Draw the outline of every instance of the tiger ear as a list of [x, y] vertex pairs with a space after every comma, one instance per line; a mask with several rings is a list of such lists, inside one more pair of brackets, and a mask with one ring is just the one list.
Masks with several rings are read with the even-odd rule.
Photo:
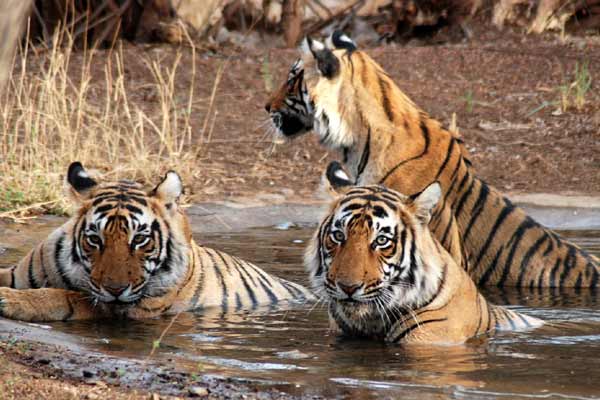
[[168, 205], [177, 202], [180, 197], [183, 193], [183, 185], [182, 181], [180, 177], [176, 172], [171, 170], [166, 173], [163, 179], [149, 194], [150, 196], [157, 197]]
[[354, 183], [338, 161], [331, 161], [328, 166], [325, 175], [325, 184], [327, 192], [334, 198], [340, 197], [350, 190], [354, 185]]
[[339, 73], [340, 67], [340, 63], [337, 57], [333, 54], [332, 50], [328, 48], [322, 43], [307, 36], [306, 35], [301, 47], [304, 53], [310, 52], [317, 62], [317, 68], [322, 75], [327, 78], [330, 79], [334, 78]]
[[436, 181], [427, 186], [423, 191], [412, 196], [410, 196], [411, 207], [417, 218], [425, 224], [429, 223], [433, 209], [436, 207], [442, 195], [441, 185]]
[[77, 161], [70, 164], [66, 175], [67, 191], [67, 196], [75, 203], [80, 203], [89, 198], [89, 194], [92, 188], [96, 186], [97, 182], [93, 179], [90, 176], [79, 161]]
[[346, 34], [339, 30], [335, 30], [326, 41], [326, 46], [331, 49], [344, 49], [350, 52], [357, 50], [357, 46], [355, 42]]

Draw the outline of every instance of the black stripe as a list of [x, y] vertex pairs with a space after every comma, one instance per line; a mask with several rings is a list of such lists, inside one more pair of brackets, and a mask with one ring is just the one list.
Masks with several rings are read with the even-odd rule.
[[[470, 196], [472, 192], [475, 185], [476, 180], [472, 180], [467, 189], [463, 193], [461, 197], [454, 207], [454, 215], [459, 218], [466, 201]], [[463, 184], [468, 178], [471, 174], [466, 173], [458, 188], [457, 194], [460, 193], [461, 187], [462, 189]]]
[[16, 279], [15, 278], [15, 271], [17, 267], [16, 265], [11, 268], [11, 281], [10, 288], [15, 288]]
[[380, 197], [374, 194], [362, 194], [360, 195], [348, 195], [341, 200], [338, 205], [340, 207], [348, 203], [358, 199], [359, 200], [367, 202], [368, 201], [378, 202], [378, 201], [383, 203], [393, 210], [396, 211], [398, 207], [395, 203]]
[[113, 204], [107, 204], [96, 208], [94, 211], [95, 214], [100, 213], [104, 213], [115, 208], [115, 205]]
[[521, 241], [523, 239], [525, 232], [533, 227], [538, 226], [531, 218], [527, 217], [512, 234], [512, 246], [506, 261], [504, 267], [503, 273], [497, 285], [499, 287], [503, 287], [510, 272], [514, 257]]
[[323, 240], [322, 236], [325, 231], [325, 227], [329, 227], [329, 222], [330, 224], [332, 217], [328, 215], [326, 219], [320, 227], [319, 226], [319, 231], [317, 235], [318, 245], [317, 249], [319, 254], [319, 262], [317, 268], [315, 272], [315, 276], [321, 276], [323, 272], [323, 256], [322, 252], [324, 251], [323, 246]]
[[54, 253], [55, 265], [58, 273], [63, 282], [65, 287], [70, 290], [77, 290], [68, 276], [61, 262], [61, 257], [60, 259], [61, 254], [64, 244], [65, 236], [64, 232], [57, 241]]
[[546, 240], [548, 240], [548, 236], [542, 231], [542, 236], [529, 248], [524, 256], [521, 261], [519, 277], [517, 282], [517, 286], [522, 286], [525, 275], [528, 270], [529, 263], [532, 257]]
[[568, 249], [567, 253], [563, 263], [563, 269], [561, 273], [560, 280], [560, 287], [564, 287], [564, 282], [572, 269], [575, 265], [576, 259], [576, 251], [575, 247], [567, 243]]
[[[234, 263], [234, 267], [235, 267], [250, 299], [251, 299], [252, 307], [255, 308], [258, 304], [254, 290], [250, 287], [246, 278], [241, 272], [240, 269], [236, 263]], [[216, 252], [216, 253], [220, 258], [225, 265], [229, 265], [229, 263], [228, 263], [220, 252]], [[239, 299], [239, 296], [236, 292], [236, 298]]]
[[418, 155], [405, 160], [401, 161], [388, 171], [384, 176], [379, 182], [379, 184], [384, 184], [388, 177], [390, 176], [399, 168], [404, 164], [409, 162], [420, 158], [427, 153], [430, 141], [429, 135], [429, 131], [423, 121], [421, 121], [420, 125], [422, 133], [424, 137], [424, 147], [421, 153]]
[[531, 324], [529, 323], [525, 317], [525, 316], [518, 312], [515, 312], [514, 315], [516, 315], [523, 323], [527, 327], [531, 327]]
[[435, 178], [434, 181], [437, 181], [439, 177], [440, 177], [446, 166], [453, 152], [455, 141], [453, 138], [450, 141], [446, 154], [446, 156], [443, 162], [439, 168]]
[[73, 235], [71, 247], [71, 257], [73, 263], [79, 263], [81, 260], [79, 255], [78, 246], [84, 229], [82, 229], [86, 223], [86, 219], [82, 218], [81, 220], [77, 221], [73, 229]]
[[561, 263], [561, 259], [557, 258], [553, 267], [550, 274], [550, 281], [548, 286], [551, 287], [557, 287], [556, 282], [557, 274], [558, 274]]
[[357, 171], [356, 181], [354, 182], [358, 183], [359, 179], [365, 168], [369, 160], [370, 150], [370, 146], [371, 130], [369, 127], [367, 138], [366, 140], [364, 149], [361, 156]]
[[35, 250], [36, 249], [32, 250], [28, 266], [28, 273], [29, 287], [35, 289], [39, 288], [39, 287], [35, 279], [34, 273], [33, 270], [33, 263], [35, 254]]
[[515, 330], [517, 328], [515, 323], [512, 317], [511, 318], [511, 313], [505, 308], [504, 307], [500, 310], [503, 312], [505, 320], [506, 321], [510, 324], [511, 330]]
[[447, 321], [447, 318], [440, 318], [438, 319], [432, 319], [430, 320], [420, 321], [411, 326], [403, 331], [391, 341], [395, 342], [398, 342], [409, 334], [414, 330], [430, 323]]
[[[194, 308], [199, 308], [197, 303], [201, 292], [202, 292], [204, 281], [204, 267], [201, 262], [201, 255], [198, 254], [198, 259], [196, 265], [190, 267], [198, 268], [200, 272], [200, 275], [196, 284], [193, 295], [190, 301], [190, 305]], [[193, 275], [193, 270], [190, 274]]]
[[487, 199], [489, 194], [489, 189], [486, 184], [481, 184], [480, 191], [478, 197], [472, 209], [471, 213], [471, 217], [466, 228], [465, 232], [463, 236], [463, 242], [468, 243], [468, 237], [471, 231], [471, 229], [481, 214], [486, 204]]
[[214, 257], [210, 252], [211, 249], [206, 249], [206, 253], [210, 259], [215, 273], [219, 279], [221, 284], [222, 294], [222, 298], [221, 305], [224, 311], [226, 311], [228, 307], [228, 289], [225, 282], [223, 275], [220, 270]]
[[126, 209], [135, 214], [142, 215], [145, 213], [139, 208], [130, 204], [126, 204], [125, 207]]
[[394, 122], [394, 115], [391, 103], [387, 93], [389, 90], [389, 83], [382, 78], [380, 74], [378, 74], [378, 81], [381, 92], [382, 98], [383, 108], [387, 117], [390, 122]]
[[[246, 268], [250, 268], [256, 272], [258, 279], [258, 281], [265, 292], [269, 298], [272, 304], [277, 303], [279, 299], [273, 292], [270, 288], [272, 287], [271, 277], [263, 274], [265, 273], [260, 269], [252, 264], [247, 262], [243, 262], [243, 264]], [[283, 285], [284, 280], [279, 282], [288, 290], [293, 297], [294, 293], [290, 292], [289, 288], [288, 288]]]
[[499, 258], [503, 250], [503, 246], [501, 246], [494, 256], [494, 258], [480, 278], [478, 282], [478, 286], [485, 286], [492, 276], [495, 271], [496, 268], [499, 260]]
[[[476, 269], [480, 264], [483, 257], [487, 252], [498, 231], [505, 220], [512, 212], [514, 209], [514, 205], [505, 199], [505, 205], [499, 214], [492, 228], [487, 236], [487, 238], [477, 257], [477, 259], [474, 265]], [[491, 264], [484, 273], [485, 276], [491, 269]], [[496, 259], [498, 258], [499, 254], [500, 253], [496, 254]], [[480, 279], [480, 284], [484, 284], [483, 283]]]

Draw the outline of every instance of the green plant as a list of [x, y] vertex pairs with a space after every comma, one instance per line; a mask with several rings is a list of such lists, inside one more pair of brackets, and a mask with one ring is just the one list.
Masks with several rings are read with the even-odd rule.
[[472, 113], [473, 109], [474, 102], [474, 98], [472, 90], [469, 89], [462, 98], [464, 100], [465, 104], [465, 108], [467, 112], [468, 113]]
[[587, 61], [581, 64], [576, 63], [573, 79], [571, 82], [567, 81], [558, 87], [559, 97], [558, 103], [562, 111], [566, 112], [572, 107], [580, 111], [585, 107], [587, 95], [591, 88], [592, 82], [592, 78], [589, 72], [588, 64]]
[[263, 61], [261, 67], [261, 74], [265, 88], [266, 92], [269, 93], [273, 91], [274, 87], [273, 78], [270, 69], [270, 64], [269, 57], [267, 54], [263, 59]]

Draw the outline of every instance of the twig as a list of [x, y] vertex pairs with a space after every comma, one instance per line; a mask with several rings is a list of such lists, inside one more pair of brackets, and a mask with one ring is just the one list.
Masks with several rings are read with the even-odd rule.
[[314, 24], [310, 27], [305, 30], [307, 36], [320, 30], [326, 26], [334, 20], [344, 15], [348, 12], [352, 12], [356, 8], [360, 8], [364, 4], [365, 0], [357, 0], [357, 1], [337, 12], [329, 17], [318, 22]]
[[31, 209], [38, 208], [47, 205], [53, 204], [58, 202], [60, 200], [51, 200], [53, 201], [48, 201], [35, 203], [24, 207], [6, 211], [1, 213], [0, 214], [0, 219], [5, 218], [16, 218], [12, 215], [19, 213], [30, 210]]
[[183, 311], [180, 311], [176, 314], [175, 314], [169, 323], [161, 333], [161, 334], [158, 339], [159, 340], [154, 341], [153, 344], [151, 351], [145, 359], [143, 360], [143, 364], [146, 364], [149, 360], [154, 354], [156, 350], [160, 345], [160, 344], [178, 317]]

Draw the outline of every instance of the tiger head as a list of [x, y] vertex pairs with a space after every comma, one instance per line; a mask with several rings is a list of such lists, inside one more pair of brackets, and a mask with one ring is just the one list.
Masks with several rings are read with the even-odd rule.
[[144, 298], [161, 296], [183, 279], [187, 270], [192, 237], [189, 222], [177, 203], [183, 189], [182, 181], [177, 173], [170, 170], [153, 190], [145, 191], [140, 184], [130, 181], [120, 181], [99, 183], [89, 175], [78, 161], [70, 165], [66, 179], [68, 195], [75, 203], [77, 210], [72, 220], [72, 243], [64, 243], [64, 247], [70, 247], [70, 263], [65, 263], [70, 270], [66, 272], [79, 278], [78, 283], [98, 301], [113, 304], [132, 303]]
[[306, 252], [305, 261], [314, 291], [329, 302], [331, 315], [345, 332], [360, 335], [383, 335], [395, 317], [421, 306], [434, 296], [439, 286], [443, 269], [443, 260], [435, 255], [440, 253], [427, 227], [431, 213], [441, 195], [440, 185], [436, 182], [417, 195], [408, 197], [382, 186], [354, 186], [339, 164], [335, 161], [327, 169], [327, 180], [338, 196], [327, 215], [322, 221]]
[[330, 52], [334, 49], [351, 52], [357, 49], [354, 42], [337, 30], [332, 35], [328, 41], [328, 47], [307, 37], [302, 47], [302, 57], [294, 62], [290, 69], [286, 80], [277, 91], [272, 94], [265, 107], [270, 116], [277, 133], [287, 138], [291, 138], [310, 131], [314, 128], [315, 117], [314, 104], [311, 98], [305, 77], [305, 64], [313, 67], [315, 57], [314, 54], [321, 54], [316, 50], [312, 50], [318, 48]]
[[270, 115], [271, 121], [277, 133], [287, 138], [298, 136], [311, 131], [313, 126], [313, 115], [312, 108], [304, 80], [304, 76], [303, 61], [300, 59], [294, 63], [290, 69], [286, 80], [277, 91], [274, 92], [264, 107]]

